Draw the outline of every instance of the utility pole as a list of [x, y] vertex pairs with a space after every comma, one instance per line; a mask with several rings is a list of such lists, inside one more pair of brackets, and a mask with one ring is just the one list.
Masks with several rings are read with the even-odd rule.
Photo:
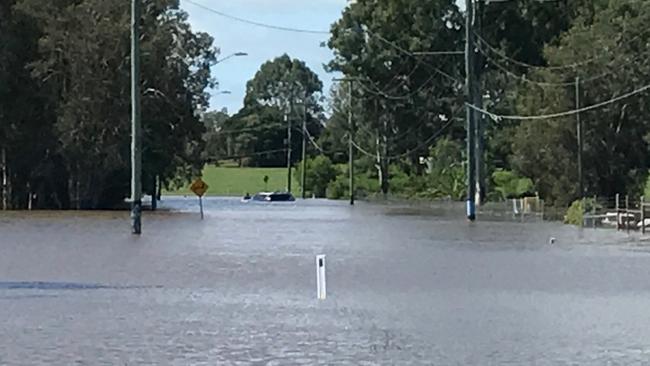
[[[583, 128], [579, 111], [576, 115], [577, 128], [576, 126], [577, 133], [578, 149], [578, 174], [579, 196], [581, 199], [584, 195], [583, 170], [582, 164], [583, 166]], [[575, 90], [576, 106], [576, 110], [580, 110], [580, 78], [576, 76], [575, 83]]]
[[348, 123], [350, 131], [348, 135], [349, 139], [348, 143], [349, 147], [349, 185], [350, 205], [355, 205], [355, 197], [354, 174], [354, 149], [353, 145], [354, 137], [353, 106], [353, 91], [352, 80], [348, 80], [348, 96], [349, 100], [348, 111]]
[[[485, 165], [484, 162], [485, 141], [484, 140], [485, 122], [483, 114], [473, 110], [475, 116], [476, 132], [476, 183], [475, 202], [477, 206], [483, 203], [486, 193]], [[474, 87], [473, 96], [473, 104], [479, 108], [483, 108], [483, 96], [481, 83], [483, 67], [483, 60], [481, 54], [474, 52], [474, 68], [473, 72], [474, 78], [472, 85]], [[477, 34], [481, 35], [482, 30], [483, 0], [476, 0], [476, 7], [474, 10], [474, 30], [473, 34]], [[472, 43], [472, 50], [475, 49], [474, 43]]]
[[132, 100], [132, 124], [131, 157], [131, 192], [132, 208], [131, 212], [132, 228], [132, 234], [141, 235], [142, 190], [141, 153], [141, 122], [140, 99], [140, 33], [139, 29], [141, 17], [140, 0], [132, 0], [131, 58]]
[[306, 167], [307, 169], [306, 162], [306, 150], [307, 128], [307, 93], [305, 89], [303, 96], [303, 110], [302, 133], [302, 156], [301, 179], [301, 194], [303, 201], [306, 197]]
[[292, 177], [291, 154], [292, 151], [291, 142], [292, 133], [291, 128], [292, 128], [291, 124], [291, 120], [289, 117], [289, 113], [285, 113], [284, 119], [287, 124], [287, 168], [288, 172], [287, 179], [287, 191], [291, 193]]
[[[467, 155], [468, 159], [467, 164], [467, 217], [469, 221], [474, 221], [476, 217], [475, 210], [476, 181], [475, 169], [476, 167], [475, 150], [475, 114], [473, 109], [468, 105], [466, 106], [467, 122]], [[473, 30], [474, 20], [474, 7], [473, 0], [466, 0], [466, 48], [465, 53], [466, 83], [465, 87], [466, 97], [466, 103], [470, 104], [475, 101], [474, 94], [476, 90], [474, 83], [476, 82], [474, 72], [475, 67], [474, 36]]]

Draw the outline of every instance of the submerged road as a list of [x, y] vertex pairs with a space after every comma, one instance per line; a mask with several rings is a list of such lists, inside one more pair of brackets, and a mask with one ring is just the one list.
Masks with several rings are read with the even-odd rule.
[[[86, 213], [66, 212], [0, 213], [0, 365], [379, 365], [535, 365], [644, 364], [650, 360], [650, 249], [614, 231], [580, 229], [553, 223], [516, 223], [485, 219], [472, 225], [463, 220], [463, 206], [443, 205], [428, 208], [360, 203], [354, 209], [342, 202], [300, 201], [290, 204], [244, 204], [235, 199], [210, 198], [205, 201], [206, 219], [200, 222], [196, 199], [169, 196], [162, 204], [172, 212], [145, 213], [142, 238], [129, 235], [128, 212]], [[328, 299], [316, 300], [315, 255], [327, 254]], [[550, 236], [557, 238], [555, 245], [549, 245]]]

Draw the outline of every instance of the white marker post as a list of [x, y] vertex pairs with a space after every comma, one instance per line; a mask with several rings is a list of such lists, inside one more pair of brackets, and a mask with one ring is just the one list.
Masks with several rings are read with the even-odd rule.
[[319, 300], [326, 300], [326, 282], [325, 255], [319, 255], [316, 257], [317, 275], [317, 296]]

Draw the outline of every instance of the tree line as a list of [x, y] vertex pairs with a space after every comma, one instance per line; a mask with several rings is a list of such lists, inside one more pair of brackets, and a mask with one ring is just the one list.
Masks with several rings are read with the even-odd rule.
[[[410, 197], [464, 199], [466, 179], [465, 81], [465, 13], [454, 0], [351, 1], [331, 28], [327, 45], [335, 55], [325, 67], [343, 80], [326, 92], [319, 77], [303, 62], [284, 54], [263, 64], [248, 84], [243, 108], [235, 113], [209, 112], [207, 88], [215, 85], [209, 70], [218, 53], [209, 34], [193, 32], [177, 0], [144, 0], [142, 21], [143, 159], [145, 193], [154, 195], [163, 187], [178, 186], [199, 173], [205, 162], [233, 159], [243, 166], [275, 166], [298, 165], [303, 136], [308, 145], [306, 189], [318, 196], [342, 197], [348, 189], [347, 164], [351, 139], [359, 194], [393, 194]], [[505, 198], [537, 193], [555, 206], [565, 206], [582, 195], [641, 194], [648, 176], [648, 149], [650, 126], [644, 93], [581, 112], [583, 142], [582, 167], [585, 189], [579, 192], [577, 124], [575, 112], [551, 119], [543, 116], [598, 104], [647, 85], [650, 73], [648, 54], [650, 2], [645, 0], [585, 0], [544, 2], [523, 0], [502, 2], [476, 1], [477, 40], [469, 49], [476, 54], [483, 108], [490, 112], [479, 114], [484, 136], [484, 172], [489, 198]], [[7, 0], [0, 3], [0, 167], [6, 180], [3, 193], [9, 207], [78, 208], [102, 208], [114, 206], [128, 196], [129, 176], [130, 93], [129, 2], [113, 0], [65, 0], [44, 3], [37, 0]]]
[[[480, 122], [484, 131], [484, 169], [490, 198], [496, 199], [537, 193], [556, 206], [565, 206], [582, 195], [640, 194], [648, 175], [648, 147], [650, 128], [645, 94], [580, 113], [583, 126], [583, 160], [584, 192], [579, 192], [577, 126], [575, 113], [559, 118], [492, 118], [497, 115], [520, 117], [539, 116], [573, 110], [603, 102], [650, 83], [647, 45], [650, 35], [645, 26], [650, 17], [650, 1], [640, 0], [584, 0], [545, 2], [524, 0], [501, 2], [476, 1], [477, 35], [470, 51], [476, 53], [483, 107], [492, 114], [481, 114]], [[311, 112], [310, 157], [322, 156], [311, 165], [324, 167], [326, 184], [335, 198], [347, 189], [348, 140], [353, 133], [356, 171], [360, 174], [360, 190], [417, 197], [464, 199], [465, 153], [465, 13], [454, 0], [397, 0], [382, 2], [361, 0], [348, 4], [339, 20], [332, 25], [328, 45], [336, 55], [326, 68], [343, 75], [343, 82], [336, 84], [328, 94], [324, 115]], [[225, 134], [214, 128], [214, 135], [224, 139], [217, 145], [234, 149], [223, 155], [252, 156], [243, 162], [253, 165], [281, 165], [286, 163], [282, 149], [286, 149], [286, 125], [283, 121], [284, 108], [266, 109], [281, 104], [261, 96], [272, 88], [257, 88], [270, 80], [285, 86], [295, 82], [283, 68], [291, 63], [285, 55], [263, 67], [249, 85], [244, 109], [223, 123]], [[347, 121], [351, 107], [354, 129]], [[323, 186], [323, 182], [313, 182], [307, 186]], [[266, 150], [276, 151], [272, 155], [263, 155]]]
[[[50, 2], [35, 0], [5, 0], [0, 3], [0, 144], [1, 154], [0, 167], [7, 181], [3, 188], [4, 203], [11, 208], [112, 208], [129, 196], [130, 172], [130, 7], [129, 1], [107, 0], [65, 0]], [[200, 123], [200, 115], [208, 106], [207, 88], [214, 83], [209, 71], [218, 53], [209, 34], [192, 32], [185, 12], [180, 10], [178, 0], [144, 0], [141, 23], [142, 35], [143, 182], [145, 194], [155, 195], [161, 187], [184, 183], [190, 177], [198, 175], [202, 166], [204, 124]]]

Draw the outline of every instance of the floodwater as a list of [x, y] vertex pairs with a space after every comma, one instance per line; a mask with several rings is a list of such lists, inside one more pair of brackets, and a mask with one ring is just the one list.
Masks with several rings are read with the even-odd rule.
[[[640, 241], [612, 231], [578, 229], [553, 223], [517, 223], [485, 219], [471, 225], [464, 221], [462, 206], [412, 207], [361, 203], [352, 209], [343, 202], [301, 201], [291, 204], [240, 203], [237, 199], [206, 199], [206, 220], [199, 220], [197, 199], [165, 198], [164, 206], [173, 212], [145, 213], [142, 238], [129, 235], [128, 213], [53, 213], [45, 212], [0, 214], [0, 365], [523, 365], [647, 364], [650, 360], [650, 253]], [[327, 254], [327, 300], [317, 301], [315, 255]]]

